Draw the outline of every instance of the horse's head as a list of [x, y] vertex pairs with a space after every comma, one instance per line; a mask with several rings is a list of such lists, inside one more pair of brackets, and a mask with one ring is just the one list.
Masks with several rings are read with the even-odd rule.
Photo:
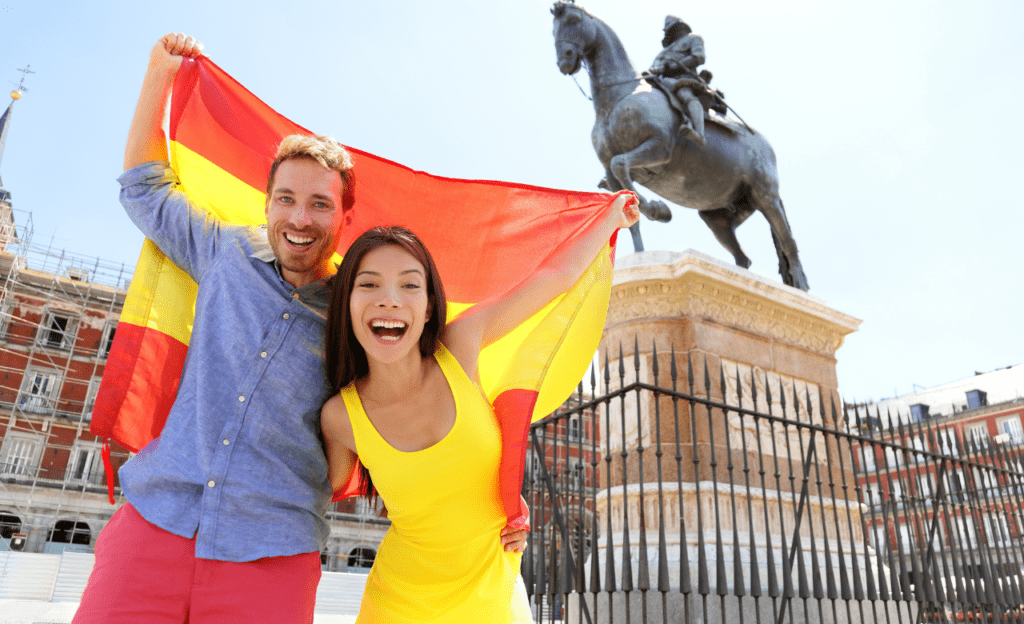
[[553, 33], [555, 41], [557, 65], [563, 74], [570, 75], [579, 71], [587, 49], [596, 36], [596, 27], [590, 15], [572, 1], [558, 0], [551, 9], [554, 19]]

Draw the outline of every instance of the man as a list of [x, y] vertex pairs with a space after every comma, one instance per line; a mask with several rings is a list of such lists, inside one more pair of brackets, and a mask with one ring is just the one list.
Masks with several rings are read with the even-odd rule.
[[227, 224], [189, 204], [169, 166], [163, 125], [168, 97], [182, 58], [201, 56], [202, 45], [190, 37], [171, 33], [154, 45], [126, 145], [121, 200], [130, 218], [168, 257], [198, 282], [194, 327], [178, 393], [162, 433], [120, 469], [120, 482], [128, 502], [116, 512], [96, 543], [96, 564], [74, 622], [312, 622], [315, 596], [320, 576], [320, 552], [330, 531], [324, 516], [332, 495], [320, 438], [319, 411], [331, 392], [323, 368], [323, 325], [333, 268], [330, 261], [342, 223], [344, 201], [354, 182], [351, 157], [341, 145], [326, 137], [291, 136], [283, 140], [269, 175], [265, 228]]
[[666, 17], [664, 28], [663, 49], [657, 56], [648, 72], [660, 78], [668, 93], [675, 96], [678, 101], [671, 104], [684, 116], [680, 131], [681, 135], [702, 145], [706, 142], [704, 128], [704, 108], [697, 95], [707, 89], [703, 80], [698, 76], [696, 68], [705, 62], [704, 42], [699, 35], [693, 34], [689, 26], [678, 18], [670, 15]]

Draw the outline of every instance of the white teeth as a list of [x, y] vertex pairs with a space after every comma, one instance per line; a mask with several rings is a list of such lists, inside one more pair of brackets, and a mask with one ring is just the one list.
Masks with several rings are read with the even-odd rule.
[[376, 328], [395, 329], [401, 329], [406, 327], [408, 325], [405, 323], [400, 321], [376, 319], [371, 322], [372, 327]]
[[315, 238], [311, 237], [299, 237], [294, 235], [284, 234], [285, 238], [291, 243], [300, 245], [307, 244], [315, 240]]

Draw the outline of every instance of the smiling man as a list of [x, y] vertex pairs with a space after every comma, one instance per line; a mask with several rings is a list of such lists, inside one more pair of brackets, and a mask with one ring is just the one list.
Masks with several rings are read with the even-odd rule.
[[330, 393], [323, 366], [324, 316], [334, 268], [330, 262], [353, 181], [351, 156], [337, 142], [325, 137], [291, 136], [283, 140], [269, 174], [265, 228], [230, 225], [188, 202], [168, 164], [163, 123], [173, 82], [183, 57], [199, 57], [203, 46], [190, 37], [170, 34], [154, 45], [126, 145], [121, 201], [133, 222], [176, 264], [198, 283], [194, 328], [177, 396], [161, 434], [120, 469], [120, 480], [127, 502], [117, 511], [97, 541], [95, 567], [74, 622], [96, 622], [311, 622], [320, 570], [320, 552], [330, 531], [324, 516], [332, 495], [320, 438], [320, 409]]

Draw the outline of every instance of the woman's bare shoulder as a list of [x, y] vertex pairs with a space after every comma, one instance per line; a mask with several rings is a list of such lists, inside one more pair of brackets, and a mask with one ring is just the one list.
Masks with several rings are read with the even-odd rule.
[[321, 425], [325, 432], [334, 434], [347, 432], [351, 437], [352, 428], [348, 416], [347, 408], [343, 399], [340, 393], [330, 397], [321, 409]]

